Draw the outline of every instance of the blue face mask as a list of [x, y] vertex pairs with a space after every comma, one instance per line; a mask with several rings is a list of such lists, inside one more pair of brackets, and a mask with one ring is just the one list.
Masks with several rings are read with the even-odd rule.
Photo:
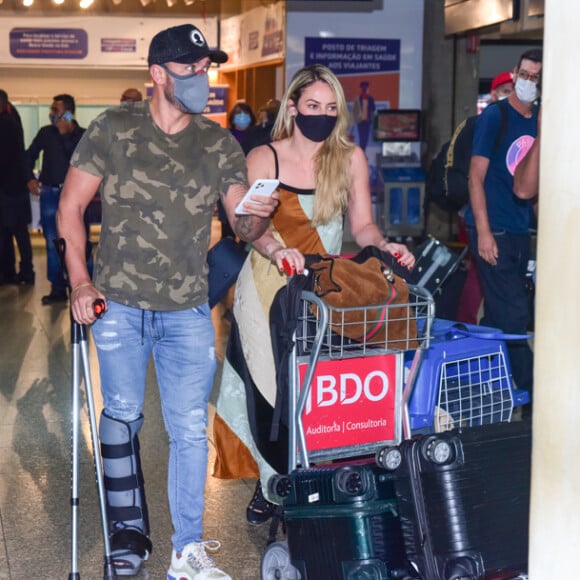
[[179, 104], [189, 113], [197, 114], [202, 113], [207, 105], [210, 90], [209, 85], [208, 75], [204, 73], [199, 74], [197, 73], [190, 75], [178, 75], [169, 70], [166, 66], [162, 66], [174, 80], [174, 97]]
[[240, 130], [244, 130], [249, 127], [251, 122], [251, 118], [249, 114], [244, 112], [241, 112], [234, 115], [233, 121], [236, 128]]
[[69, 111], [65, 111], [62, 115], [49, 114], [49, 119], [52, 125], [56, 125], [57, 121], [62, 120], [64, 120], [68, 122], [71, 122], [73, 118], [73, 114]]

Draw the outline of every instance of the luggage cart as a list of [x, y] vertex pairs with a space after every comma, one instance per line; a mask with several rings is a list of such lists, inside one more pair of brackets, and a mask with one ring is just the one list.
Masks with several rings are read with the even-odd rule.
[[[268, 483], [270, 491], [282, 500], [288, 541], [270, 543], [262, 557], [261, 580], [308, 578], [314, 580], [349, 578], [403, 578], [407, 575], [399, 564], [405, 558], [399, 550], [401, 537], [393, 487], [388, 474], [370, 464], [378, 447], [397, 445], [408, 430], [408, 420], [405, 415], [403, 386], [405, 353], [413, 350], [411, 371], [407, 376], [407, 382], [412, 382], [424, 350], [429, 347], [431, 323], [434, 317], [434, 304], [430, 293], [422, 288], [409, 286], [409, 304], [355, 308], [331, 308], [312, 292], [302, 292], [300, 313], [289, 365], [289, 448], [288, 475], [275, 475]], [[406, 339], [389, 335], [389, 324], [360, 342], [345, 338], [343, 331], [354, 310], [365, 322], [375, 319], [377, 308], [383, 308], [386, 321], [404, 321], [408, 330], [420, 329], [419, 333], [408, 332]], [[349, 459], [346, 464], [328, 463], [340, 459]]]

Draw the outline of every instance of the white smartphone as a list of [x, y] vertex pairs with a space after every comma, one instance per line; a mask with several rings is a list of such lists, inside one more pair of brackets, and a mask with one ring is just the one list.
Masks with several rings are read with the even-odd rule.
[[251, 186], [235, 209], [235, 213], [238, 214], [244, 215], [248, 213], [243, 208], [243, 204], [248, 201], [252, 201], [249, 197], [253, 195], [271, 196], [277, 188], [279, 184], [279, 179], [257, 179]]

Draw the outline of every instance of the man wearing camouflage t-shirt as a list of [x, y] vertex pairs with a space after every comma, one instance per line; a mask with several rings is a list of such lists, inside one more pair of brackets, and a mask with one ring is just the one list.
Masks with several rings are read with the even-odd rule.
[[[152, 99], [105, 111], [90, 125], [73, 156], [62, 193], [58, 214], [59, 232], [66, 242], [73, 317], [79, 324], [91, 324], [99, 359], [104, 409], [100, 423], [101, 450], [104, 462], [112, 553], [117, 575], [135, 575], [152, 550], [139, 456], [138, 435], [144, 419], [142, 413], [148, 360], [153, 353], [165, 423], [170, 441], [168, 492], [174, 530], [172, 559], [167, 579], [199, 580], [230, 577], [215, 566], [204, 550], [216, 544], [202, 541], [205, 476], [207, 465], [207, 405], [215, 371], [214, 336], [208, 303], [207, 255], [214, 205], [220, 196], [236, 235], [251, 242], [266, 230], [277, 199], [256, 196], [244, 206], [249, 215], [235, 215], [235, 207], [247, 190], [247, 177], [243, 151], [227, 130], [201, 116], [210, 94], [206, 71], [212, 62], [225, 62], [228, 56], [221, 51], [210, 51], [201, 32], [192, 25], [181, 25], [159, 32], [150, 43], [148, 63], [154, 86]], [[103, 206], [101, 234], [92, 283], [85, 264], [85, 231], [82, 219], [84, 209], [100, 186]], [[107, 299], [107, 310], [103, 318], [95, 321], [92, 305], [97, 298]]]

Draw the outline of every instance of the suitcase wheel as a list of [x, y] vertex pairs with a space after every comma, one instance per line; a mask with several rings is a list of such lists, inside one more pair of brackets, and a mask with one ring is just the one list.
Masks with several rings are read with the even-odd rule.
[[446, 563], [445, 569], [442, 577], [446, 580], [476, 580], [482, 577], [483, 573], [477, 561], [470, 557], [459, 557]]
[[290, 478], [286, 475], [282, 475], [276, 474], [271, 477], [268, 481], [268, 489], [270, 493], [282, 499], [288, 497], [291, 491], [292, 487], [292, 483]]
[[344, 467], [338, 470], [335, 476], [335, 484], [338, 491], [348, 496], [357, 496], [364, 492], [366, 487], [360, 472], [356, 468], [350, 467]]
[[301, 576], [298, 570], [291, 564], [288, 545], [285, 541], [271, 543], [267, 548], [262, 557], [261, 566], [261, 580], [301, 580]]
[[427, 460], [438, 465], [442, 465], [451, 463], [454, 461], [455, 457], [454, 447], [446, 440], [440, 439], [436, 437], [428, 437], [425, 441], [422, 447], [423, 456]]
[[383, 447], [376, 452], [375, 459], [377, 465], [382, 468], [389, 471], [393, 471], [397, 469], [400, 465], [402, 461], [402, 456], [400, 450], [396, 447]]

